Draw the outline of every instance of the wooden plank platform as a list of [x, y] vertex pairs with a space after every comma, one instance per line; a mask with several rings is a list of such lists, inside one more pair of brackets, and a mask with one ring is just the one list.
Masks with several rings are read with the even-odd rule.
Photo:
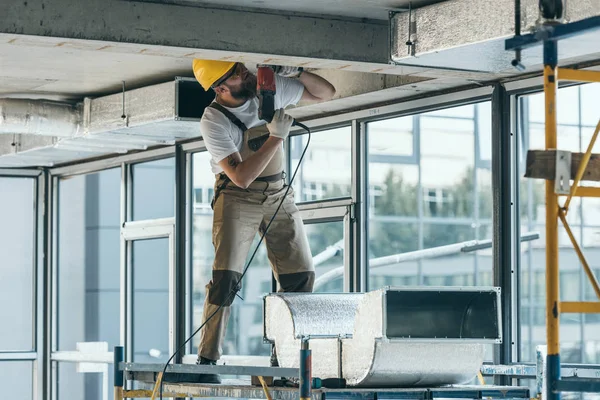
[[[529, 150], [527, 154], [525, 177], [539, 179], [554, 180], [556, 175], [556, 150]], [[600, 154], [592, 154], [582, 178], [582, 181], [600, 181]], [[582, 159], [585, 153], [577, 153], [573, 152], [571, 155], [571, 179], [574, 179]]]

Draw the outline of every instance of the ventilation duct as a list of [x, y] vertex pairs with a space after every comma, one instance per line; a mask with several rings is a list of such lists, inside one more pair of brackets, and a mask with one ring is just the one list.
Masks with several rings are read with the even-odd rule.
[[402, 387], [441, 386], [468, 382], [476, 376], [484, 360], [486, 345], [501, 343], [500, 289], [487, 287], [388, 287], [366, 293], [340, 294], [272, 294], [265, 296], [264, 310], [265, 316], [264, 337], [275, 345], [280, 367], [298, 368], [301, 337], [309, 338], [312, 352], [312, 368], [314, 376], [322, 378], [344, 378], [349, 386], [370, 387]]
[[[450, 0], [407, 12], [393, 15], [391, 19], [391, 60], [397, 64], [436, 69], [452, 69], [464, 71], [489, 73], [492, 78], [496, 75], [515, 75], [519, 73], [510, 65], [515, 53], [505, 50], [504, 43], [506, 39], [512, 37], [515, 32], [514, 0], [502, 0], [486, 1], [483, 8], [481, 0]], [[558, 46], [560, 60], [562, 64], [600, 59], [600, 42], [597, 31], [561, 40]], [[567, 5], [566, 16], [569, 22], [573, 22], [600, 14], [599, 0], [568, 0]], [[521, 34], [531, 33], [538, 23], [539, 15], [538, 0], [521, 0]], [[522, 51], [522, 61], [529, 72], [541, 69], [542, 60], [542, 45]]]
[[78, 107], [63, 103], [38, 100], [16, 99], [7, 98], [9, 99], [0, 99], [0, 134], [20, 135], [25, 134], [33, 134], [46, 136], [67, 137], [72, 137], [82, 133], [81, 118], [81, 111]]
[[205, 92], [194, 78], [177, 78], [173, 81], [93, 99], [86, 98], [82, 103], [75, 105], [38, 100], [16, 99], [0, 99], [0, 134], [7, 134], [5, 138], [0, 135], [0, 167], [48, 166], [115, 153], [125, 153], [132, 150], [144, 150], [152, 146], [173, 144], [178, 140], [200, 136], [198, 123], [205, 108], [214, 98], [214, 92]]

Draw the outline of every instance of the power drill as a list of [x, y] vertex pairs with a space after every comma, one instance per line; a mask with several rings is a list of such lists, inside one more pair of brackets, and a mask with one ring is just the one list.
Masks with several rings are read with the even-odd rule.
[[273, 68], [267, 65], [259, 65], [257, 73], [257, 92], [259, 100], [259, 108], [258, 110], [259, 118], [268, 122], [271, 122], [275, 111], [275, 97], [276, 91], [275, 74]]

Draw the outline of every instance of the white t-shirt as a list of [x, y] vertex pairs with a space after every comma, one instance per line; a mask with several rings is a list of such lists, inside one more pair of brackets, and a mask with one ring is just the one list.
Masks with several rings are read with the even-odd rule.
[[[213, 173], [218, 174], [224, 170], [217, 164], [230, 155], [241, 150], [243, 143], [243, 132], [224, 115], [211, 107], [206, 107], [200, 122], [200, 131], [207, 149], [211, 155], [210, 165]], [[275, 75], [276, 86], [275, 103], [275, 109], [284, 108], [288, 106], [297, 104], [301, 97], [304, 89], [303, 84], [295, 79], [286, 78]], [[259, 103], [258, 98], [253, 98], [242, 105], [234, 108], [224, 107], [235, 115], [248, 129], [265, 124], [265, 121], [258, 118], [258, 109]]]

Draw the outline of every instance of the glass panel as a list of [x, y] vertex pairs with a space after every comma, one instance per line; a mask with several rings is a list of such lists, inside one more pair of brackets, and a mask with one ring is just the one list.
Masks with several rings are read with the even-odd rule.
[[477, 181], [478, 187], [477, 192], [478, 196], [476, 200], [479, 204], [479, 218], [484, 219], [491, 218], [493, 214], [492, 177], [490, 169], [484, 169], [478, 168], [476, 172], [477, 174]]
[[581, 121], [584, 126], [593, 126], [595, 127], [600, 119], [600, 111], [597, 106], [600, 93], [600, 83], [584, 84], [580, 86], [581, 94]]
[[[580, 151], [579, 132], [579, 128], [574, 126], [557, 125], [557, 140], [561, 150], [576, 152]], [[529, 139], [530, 149], [535, 150], [541, 150], [545, 149], [545, 125], [542, 123], [531, 123], [529, 126], [529, 132], [530, 134]]]
[[491, 162], [492, 152], [492, 147], [491, 145], [492, 137], [491, 106], [491, 102], [486, 102], [475, 105], [475, 109], [477, 112], [477, 126], [479, 138], [479, 160]]
[[[593, 127], [581, 127], [582, 136], [581, 151], [585, 152], [589, 146], [592, 138], [596, 128], [595, 126]], [[600, 153], [600, 133], [596, 139], [592, 148], [592, 153]], [[598, 185], [597, 181], [593, 183], [588, 181], [586, 184]], [[600, 119], [600, 110], [598, 113], [598, 119]]]
[[169, 292], [169, 238], [159, 238], [148, 240], [137, 240], [132, 243], [133, 265], [133, 362], [159, 363], [167, 361], [170, 356], [169, 351]]
[[113, 372], [113, 365], [105, 364], [106, 368], [106, 372], [81, 373], [77, 371], [77, 364], [73, 363], [59, 362], [54, 362], [53, 364], [57, 378], [56, 382], [57, 388], [57, 398], [54, 400], [102, 400], [106, 398], [112, 398], [112, 394], [114, 385]]
[[[568, 124], [575, 125], [579, 124], [579, 99], [578, 86], [559, 89], [557, 100], [557, 109], [558, 111], [557, 120], [559, 124]], [[536, 93], [538, 94], [528, 96], [529, 102], [529, 117], [531, 122], [536, 122], [543, 123], [545, 120], [545, 108], [544, 93]]]
[[344, 225], [343, 221], [332, 222], [306, 225], [306, 229], [313, 258], [316, 274], [315, 288], [314, 292], [329, 293], [343, 292], [343, 276], [338, 277], [329, 281], [318, 280], [320, 276], [334, 269], [343, 269], [344, 263]]
[[435, 224], [424, 224], [423, 228], [424, 234], [424, 248], [428, 248], [442, 246], [476, 239], [475, 230], [471, 224], [466, 225], [460, 224], [451, 224], [437, 223]]
[[413, 165], [374, 163], [369, 163], [369, 213], [375, 216], [418, 216], [418, 166]]
[[0, 321], [10, 321], [11, 329], [0, 329], [0, 351], [15, 351], [19, 350], [28, 351], [33, 349], [35, 310], [34, 302], [35, 240], [35, 210], [34, 206], [35, 184], [34, 179], [12, 178], [0, 178], [0, 247], [2, 258], [0, 265]]
[[[491, 156], [491, 107], [489, 102], [455, 107], [389, 121], [403, 121], [419, 140], [419, 165], [412, 164], [410, 158], [383, 160], [372, 157], [374, 136], [369, 122], [369, 208], [370, 218], [369, 233], [370, 289], [396, 284], [435, 285], [471, 285], [492, 281], [490, 255], [484, 251], [467, 255], [455, 255], [373, 268], [373, 264], [378, 265], [378, 258], [475, 239], [485, 239], [491, 236], [492, 205], [490, 160]], [[474, 166], [478, 154], [479, 167]], [[457, 268], [447, 268], [448, 264], [454, 264]], [[394, 142], [394, 138], [388, 138], [388, 142]], [[475, 142], [475, 131], [479, 136]]]
[[0, 386], [2, 389], [2, 398], [9, 399], [29, 400], [33, 398], [33, 362], [27, 361], [0, 361]]
[[58, 261], [57, 270], [58, 350], [74, 351], [77, 342], [96, 341], [107, 341], [109, 349], [120, 343], [120, 188], [121, 176], [120, 169], [112, 169], [93, 174], [77, 176], [59, 181], [58, 220]]
[[372, 160], [376, 160], [378, 156], [403, 156], [414, 157], [413, 144], [414, 144], [413, 131], [413, 116], [408, 116], [377, 121], [368, 123], [367, 125], [369, 140], [369, 154]]
[[454, 120], [446, 118], [429, 118], [426, 113], [421, 119], [421, 175], [424, 194], [424, 215], [444, 217], [472, 217], [474, 210], [473, 181], [474, 153], [474, 120]]
[[170, 217], [174, 217], [175, 175], [175, 159], [172, 157], [166, 159], [136, 164], [132, 166], [133, 183], [133, 215], [131, 220], [143, 220]]
[[[545, 342], [545, 263], [546, 259], [545, 236], [545, 206], [544, 181], [521, 178], [520, 199], [521, 231], [540, 231], [540, 239], [521, 245], [521, 275], [519, 280], [522, 296], [521, 305], [522, 361], [535, 361], [535, 346]], [[579, 98], [581, 94], [585, 106], [589, 85], [559, 89], [558, 120], [558, 145], [560, 149], [576, 152], [586, 148], [587, 143], [582, 143], [582, 139], [589, 140], [584, 135], [591, 135], [590, 129], [580, 126], [580, 110], [582, 121], [586, 119], [585, 114], [591, 113], [590, 107], [579, 109]], [[559, 221], [559, 247], [560, 295], [562, 301], [580, 301], [584, 299], [586, 285], [579, 260], [566, 231]], [[587, 317], [580, 314], [562, 314], [561, 319], [561, 362], [583, 362], [596, 357], [594, 345], [588, 346], [588, 342], [593, 343], [593, 338], [587, 338], [587, 330], [583, 330]], [[595, 240], [595, 232], [599, 231], [595, 226], [600, 225], [600, 218], [596, 218], [596, 199], [587, 199], [574, 198], [570, 206], [567, 220], [578, 243], [585, 246], [584, 253], [594, 254], [595, 248], [600, 241]], [[525, 127], [524, 143], [529, 143], [529, 148], [523, 148], [523, 155], [530, 149], [541, 149], [545, 148], [544, 117], [544, 94], [540, 93], [522, 98], [523, 104], [531, 110], [520, 125]], [[591, 226], [582, 226], [582, 221]]]
[[[351, 196], [351, 126], [311, 133], [311, 142], [293, 183], [297, 202], [321, 200], [331, 198]], [[308, 139], [308, 134], [291, 137], [291, 162], [292, 168], [290, 175], [294, 172]]]

